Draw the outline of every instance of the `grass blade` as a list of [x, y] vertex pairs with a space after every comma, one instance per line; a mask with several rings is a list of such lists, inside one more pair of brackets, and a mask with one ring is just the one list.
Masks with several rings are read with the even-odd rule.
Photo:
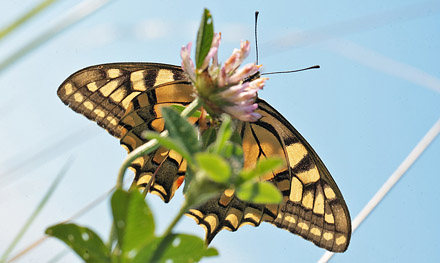
[[48, 190], [43, 198], [38, 205], [34, 211], [25, 223], [17, 235], [5, 251], [0, 259], [0, 262], [5, 262], [7, 258], [14, 248], [18, 243], [33, 222], [46, 204], [49, 199], [69, 168], [70, 163], [71, 165], [71, 160], [68, 160], [59, 173]]

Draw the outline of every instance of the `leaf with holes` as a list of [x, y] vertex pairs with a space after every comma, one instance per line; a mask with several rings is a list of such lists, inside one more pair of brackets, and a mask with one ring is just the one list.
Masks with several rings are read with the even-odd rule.
[[46, 229], [46, 234], [50, 236], [56, 237], [65, 243], [75, 251], [85, 262], [90, 263], [101, 263], [110, 262], [110, 257], [108, 249], [103, 242], [99, 236], [93, 231], [85, 227], [81, 227], [77, 225], [73, 224], [60, 224], [52, 226]]
[[[158, 247], [161, 239], [157, 239], [151, 244], [140, 251], [137, 256], [133, 259], [132, 263], [138, 263], [151, 262], [166, 263], [170, 262], [177, 263], [188, 263], [197, 262], [204, 257], [210, 257], [218, 255], [218, 251], [214, 248], [208, 248], [203, 240], [196, 236], [184, 234], [173, 234], [168, 237], [166, 241], [162, 243], [161, 247]], [[163, 255], [159, 258], [154, 258], [154, 254], [159, 255]]]
[[151, 242], [155, 239], [154, 231], [155, 227], [154, 219], [152, 213], [141, 194], [138, 190], [127, 192], [123, 190], [116, 190], [111, 199], [111, 204], [118, 240], [118, 244], [123, 258], [127, 260], [129, 256], [134, 254], [147, 244]]
[[275, 185], [269, 182], [249, 182], [245, 183], [236, 189], [236, 193], [238, 198], [243, 201], [260, 204], [274, 204], [282, 202], [282, 195]]

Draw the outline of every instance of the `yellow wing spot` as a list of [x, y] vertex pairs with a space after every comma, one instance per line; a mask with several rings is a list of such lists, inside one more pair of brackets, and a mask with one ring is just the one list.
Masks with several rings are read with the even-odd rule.
[[89, 101], [85, 101], [83, 104], [85, 107], [86, 108], [91, 111], [92, 111], [94, 107], [93, 103]]
[[122, 75], [122, 71], [119, 69], [109, 69], [108, 71], [107, 69], [107, 74], [109, 78], [116, 78]]
[[75, 101], [78, 102], [82, 102], [84, 100], [84, 96], [83, 95], [79, 93], [75, 93], [74, 96]]
[[175, 151], [173, 150], [172, 149], [169, 153], [169, 158], [173, 159], [174, 160], [178, 163], [180, 163], [182, 160], [183, 159], [182, 156]]
[[308, 224], [304, 222], [300, 222], [299, 224], [298, 222], [298, 225], [302, 230], [307, 231], [309, 230], [309, 226]]
[[107, 116], [106, 120], [107, 119], [108, 122], [109, 120], [110, 124], [116, 126], [117, 125], [117, 121], [115, 120], [113, 116]]
[[304, 157], [307, 153], [307, 151], [305, 147], [300, 143], [294, 143], [296, 144], [292, 144], [286, 147], [288, 155], [289, 164], [292, 168], [296, 166]]
[[201, 218], [203, 218], [203, 213], [201, 211], [194, 209], [190, 209], [189, 211], [197, 216]]
[[335, 241], [336, 245], [341, 245], [346, 243], [346, 237], [342, 235], [338, 237], [337, 237]]
[[157, 86], [164, 83], [169, 82], [174, 80], [173, 76], [173, 72], [169, 70], [165, 69], [160, 69], [156, 78], [156, 80], [154, 84], [154, 86]]
[[241, 211], [235, 208], [230, 208], [230, 209], [225, 219], [225, 220], [230, 222], [234, 229], [238, 229], [237, 228], [239, 224], [239, 220], [242, 216], [242, 215]]
[[98, 90], [99, 87], [97, 86], [96, 82], [92, 82], [92, 83], [87, 84], [87, 86], [86, 86], [89, 91], [94, 92], [97, 90]]
[[291, 190], [290, 194], [289, 199], [294, 202], [298, 202], [301, 201], [303, 189], [303, 187], [301, 183], [296, 177], [292, 177], [291, 184]]
[[131, 93], [123, 99], [122, 104], [123, 108], [126, 109], [127, 109], [129, 104], [133, 99], [135, 97], [139, 94], [141, 93], [139, 92], [133, 92]]
[[218, 225], [218, 221], [219, 223], [217, 216], [214, 214], [210, 214], [204, 218], [204, 221], [208, 223], [210, 227], [211, 233], [215, 230]]
[[107, 97], [119, 86], [119, 82], [115, 80], [109, 82], [100, 88], [99, 90], [103, 96]]
[[130, 81], [131, 79], [133, 89], [139, 91], [144, 91], [148, 88], [145, 85], [145, 83], [144, 78], [147, 72], [147, 70], [139, 70], [141, 71], [136, 71], [132, 73], [131, 72]]
[[321, 189], [323, 188], [319, 187], [318, 187], [316, 191], [317, 192], [316, 195], [313, 210], [314, 213], [317, 214], [323, 215], [324, 213], [324, 196]]
[[153, 128], [155, 130], [160, 132], [164, 130], [164, 120], [162, 119], [156, 119], [151, 122], [152, 129]]
[[296, 224], [296, 219], [292, 216], [288, 215], [284, 217], [284, 220], [288, 222], [290, 223], [288, 224], [294, 224], [292, 225]]
[[326, 197], [331, 200], [336, 198], [335, 192], [332, 190], [330, 186], [326, 185], [324, 185], [324, 192]]
[[224, 194], [228, 197], [232, 197], [234, 195], [235, 191], [234, 189], [226, 189], [224, 192]]
[[227, 190], [223, 193], [222, 192], [221, 198], [220, 196], [219, 203], [223, 206], [228, 206], [232, 199], [232, 196], [228, 196], [226, 192]]
[[326, 231], [323, 235], [323, 238], [328, 241], [333, 239], [333, 233], [327, 232]]
[[316, 236], [321, 236], [321, 230], [319, 228], [313, 227], [312, 229], [311, 227], [310, 233], [311, 233]]
[[64, 87], [65, 93], [65, 95], [69, 95], [73, 93], [73, 85], [70, 83], [66, 83]]
[[324, 218], [326, 222], [330, 224], [334, 224], [334, 216], [330, 213], [331, 214], [326, 213]]
[[124, 88], [120, 88], [110, 95], [110, 98], [114, 101], [118, 103], [122, 101], [124, 98], [126, 94], [126, 90]]
[[313, 207], [313, 202], [314, 200], [313, 195], [311, 191], [307, 191], [309, 192], [306, 192], [303, 198], [302, 203], [303, 206], [308, 209], [312, 209]]
[[244, 219], [250, 219], [255, 222], [259, 223], [261, 218], [262, 212], [256, 209], [249, 207], [247, 207], [244, 212]]
[[146, 173], [142, 173], [139, 177], [138, 182], [137, 180], [137, 185], [148, 184], [152, 178], [152, 173], [150, 172]]
[[304, 185], [317, 182], [319, 179], [320, 178], [318, 168], [317, 170], [316, 166], [311, 169], [307, 171], [303, 172], [297, 174], [298, 178], [301, 180]]
[[154, 185], [155, 191], [156, 191], [161, 193], [166, 196], [167, 195], [166, 191], [163, 186], [156, 184]]
[[95, 109], [94, 112], [98, 117], [103, 118], [105, 117], [105, 112], [103, 110], [99, 109]]

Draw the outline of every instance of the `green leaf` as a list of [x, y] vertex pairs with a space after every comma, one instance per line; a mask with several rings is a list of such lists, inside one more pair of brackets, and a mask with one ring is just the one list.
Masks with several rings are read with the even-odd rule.
[[229, 164], [220, 156], [216, 154], [212, 153], [197, 153], [195, 158], [200, 168], [214, 181], [220, 183], [226, 183], [229, 181], [231, 174], [231, 170]]
[[59, 239], [74, 250], [85, 262], [91, 263], [95, 263], [110, 262], [110, 257], [108, 249], [103, 242], [99, 236], [93, 231], [85, 227], [81, 227], [74, 224], [59, 224], [54, 226], [50, 227], [46, 230], [46, 234], [55, 237]]
[[244, 162], [243, 151], [241, 146], [235, 143], [228, 141], [227, 141], [222, 148], [220, 152], [220, 155], [226, 159], [227, 159], [232, 169], [232, 172], [234, 175], [239, 174], [243, 167]]
[[233, 129], [231, 123], [231, 118], [228, 114], [223, 114], [222, 117], [222, 121], [221, 125], [217, 134], [217, 137], [213, 149], [215, 153], [220, 153], [221, 150], [226, 142], [230, 139], [233, 132]]
[[185, 183], [183, 189], [183, 194], [186, 194], [188, 190], [188, 186], [189, 187], [191, 182], [194, 177], [194, 173], [193, 169], [189, 166], [187, 166], [187, 169], [185, 175]]
[[196, 128], [184, 118], [180, 116], [178, 112], [170, 108], [162, 107], [162, 113], [165, 120], [165, 127], [169, 132], [169, 136], [174, 139], [180, 142], [186, 148], [189, 153], [195, 153], [200, 151], [200, 144], [198, 138], [198, 134]]
[[183, 158], [187, 160], [188, 163], [192, 165], [194, 163], [193, 159], [191, 155], [187, 150], [185, 146], [179, 141], [173, 138], [167, 137], [162, 137], [159, 133], [151, 131], [144, 131], [141, 135], [148, 139], [156, 139], [160, 145], [161, 145], [168, 149], [173, 150], [180, 154]]
[[204, 9], [204, 14], [203, 12], [202, 19], [198, 31], [196, 45], [196, 53], [195, 57], [196, 63], [196, 67], [199, 68], [203, 65], [203, 61], [209, 52], [212, 42], [214, 34], [214, 30], [213, 21], [212, 17], [208, 9]]
[[237, 188], [236, 191], [237, 196], [240, 200], [258, 204], [276, 204], [282, 202], [282, 196], [279, 190], [272, 183], [264, 181], [265, 182], [249, 182], [242, 185]]
[[[204, 240], [196, 236], [184, 234], [172, 234], [167, 237], [167, 241], [163, 243], [161, 247], [156, 247], [160, 244], [159, 239], [154, 242], [154, 246], [150, 246], [145, 248], [133, 259], [132, 263], [156, 262], [161, 263], [171, 262], [176, 263], [187, 263], [198, 262], [204, 257], [209, 257], [218, 255], [216, 248], [207, 248]], [[152, 258], [154, 252], [163, 255], [159, 258]]]
[[[181, 113], [187, 108], [183, 105], [175, 104], [168, 107], [172, 108], [178, 112]], [[189, 118], [192, 117], [196, 118], [200, 118], [201, 114], [201, 111], [197, 110], [196, 110], [190, 116], [186, 116]], [[206, 119], [211, 119], [211, 117], [208, 113], [206, 116]]]
[[216, 131], [214, 127], [210, 127], [205, 131], [203, 132], [202, 137], [202, 149], [205, 150], [213, 143], [215, 142], [217, 134], [216, 135]]
[[118, 239], [118, 244], [123, 258], [127, 259], [130, 252], [134, 250], [137, 251], [145, 245], [151, 242], [155, 237], [154, 235], [155, 225], [153, 216], [141, 193], [137, 190], [127, 192], [123, 190], [116, 190], [111, 199], [111, 203], [115, 227]]
[[275, 170], [279, 167], [284, 164], [284, 160], [280, 158], [269, 158], [267, 159], [259, 159], [254, 169], [249, 171], [243, 171], [240, 175], [240, 176], [243, 181], [243, 182], [251, 180], [257, 177], [261, 177]]

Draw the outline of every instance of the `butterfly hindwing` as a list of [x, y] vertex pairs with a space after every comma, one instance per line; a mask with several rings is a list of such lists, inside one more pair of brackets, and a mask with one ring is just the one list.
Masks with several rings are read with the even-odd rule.
[[[286, 160], [286, 165], [261, 180], [267, 180], [275, 184], [283, 195], [283, 202], [279, 205], [260, 205], [247, 203], [238, 199], [232, 190], [228, 190], [187, 213], [205, 228], [208, 243], [223, 229], [235, 231], [241, 226], [247, 224], [257, 226], [262, 222], [268, 222], [310, 240], [319, 246], [335, 252], [345, 251], [349, 243], [351, 230], [350, 217], [344, 199], [325, 166], [308, 143], [292, 126], [284, 117], [263, 100], [258, 99], [258, 111], [263, 117], [254, 123], [239, 122], [238, 126], [243, 142], [245, 167], [252, 167], [258, 159], [279, 156]], [[73, 74], [58, 88], [58, 95], [64, 103], [77, 112], [96, 122], [114, 136], [121, 140], [121, 144], [129, 153], [147, 141], [142, 136], [142, 132], [146, 130], [162, 131], [165, 125], [159, 108], [174, 104], [188, 105], [193, 99], [191, 86], [180, 67], [165, 64], [147, 63], [114, 63], [88, 67]], [[150, 154], [136, 159], [130, 167], [135, 173], [135, 183], [142, 188], [151, 183], [150, 191], [158, 195], [167, 203], [182, 182], [186, 171], [186, 161], [177, 153], [161, 147]], [[198, 120], [191, 119], [192, 124]]]
[[[121, 145], [130, 152], [148, 141], [142, 137], [142, 132], [146, 130], [153, 130], [159, 132], [164, 131], [164, 122], [161, 112], [162, 107], [176, 104], [187, 105], [195, 98], [191, 96], [193, 92], [192, 87], [189, 83], [183, 80], [169, 82], [155, 86], [143, 92], [134, 98], [130, 104], [125, 115], [120, 122], [122, 128]], [[169, 202], [182, 182], [186, 171], [186, 161], [178, 154], [174, 151], [169, 151], [161, 147], [149, 155], [137, 158], [130, 166], [135, 173], [135, 182], [139, 187], [143, 187], [147, 186], [151, 179], [154, 178], [149, 192], [159, 195], [165, 202]], [[189, 118], [194, 123], [197, 119]]]
[[284, 117], [263, 100], [258, 99], [258, 111], [263, 117], [254, 123], [239, 123], [239, 129], [243, 142], [243, 150], [245, 158], [245, 167], [252, 167], [261, 158], [280, 156], [286, 160], [286, 165], [261, 180], [268, 180], [275, 184], [283, 195], [283, 202], [279, 205], [261, 205], [251, 204], [238, 200], [231, 191], [227, 191], [209, 202], [189, 212], [190, 216], [205, 228], [207, 242], [211, 241], [218, 232], [223, 229], [234, 231], [246, 224], [257, 226], [264, 221], [271, 223], [278, 227], [299, 235], [330, 251], [339, 252], [345, 251], [349, 243], [351, 232], [351, 223], [349, 213], [344, 200], [337, 186], [322, 162], [308, 143], [290, 124]]

